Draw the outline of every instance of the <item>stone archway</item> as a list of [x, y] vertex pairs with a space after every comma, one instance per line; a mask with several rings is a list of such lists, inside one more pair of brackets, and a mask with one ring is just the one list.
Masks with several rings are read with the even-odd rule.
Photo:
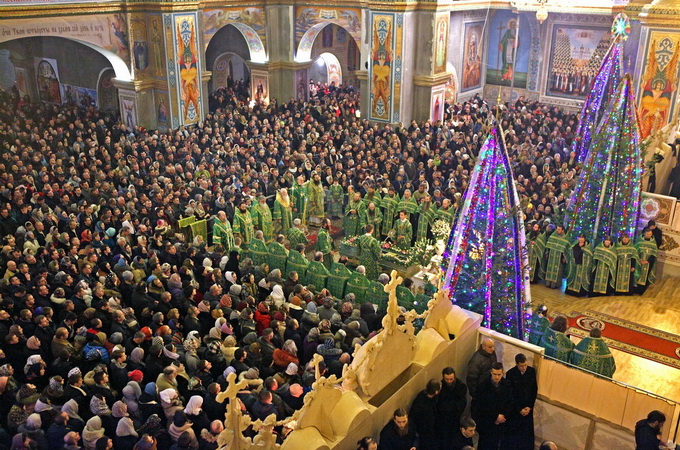
[[265, 63], [268, 59], [265, 47], [260, 37], [254, 29], [247, 25], [239, 22], [234, 22], [226, 25], [218, 30], [211, 38], [206, 47], [206, 57], [212, 48], [218, 47], [222, 48], [220, 41], [228, 37], [233, 37], [233, 33], [229, 30], [236, 30], [243, 39], [247, 47], [247, 55], [239, 51], [231, 51], [247, 61], [258, 63]]
[[317, 57], [311, 67], [309, 73], [309, 78], [329, 84], [333, 83], [337, 86], [343, 83], [343, 76], [341, 64], [337, 57], [333, 53], [325, 52]]

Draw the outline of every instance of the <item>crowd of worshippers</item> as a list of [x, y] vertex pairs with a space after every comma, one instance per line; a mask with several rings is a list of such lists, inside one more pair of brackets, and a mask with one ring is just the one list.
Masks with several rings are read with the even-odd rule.
[[576, 296], [587, 296], [644, 294], [649, 285], [654, 283], [656, 276], [656, 269], [655, 265], [659, 248], [662, 244], [662, 232], [653, 221], [649, 221], [634, 242], [630, 235], [624, 234], [617, 240], [609, 236], [593, 246], [585, 235], [571, 236], [563, 225], [548, 224], [543, 230], [538, 222], [532, 221], [528, 222], [527, 239], [529, 247], [530, 278], [532, 282], [543, 281], [548, 287], [561, 289], [566, 278], [566, 292]]
[[[480, 450], [531, 450], [535, 449], [534, 422], [533, 414], [538, 390], [536, 372], [523, 353], [517, 353], [514, 367], [506, 371], [498, 358], [493, 340], [485, 338], [468, 363], [466, 382], [458, 378], [454, 369], [450, 367], [443, 369], [441, 380], [434, 379], [429, 381], [424, 390], [417, 395], [408, 411], [400, 408], [395, 411], [392, 419], [381, 431], [378, 449], [390, 450], [408, 450], [415, 448], [426, 450], [466, 450], [476, 448]], [[540, 449], [557, 449], [551, 442], [544, 442]]]

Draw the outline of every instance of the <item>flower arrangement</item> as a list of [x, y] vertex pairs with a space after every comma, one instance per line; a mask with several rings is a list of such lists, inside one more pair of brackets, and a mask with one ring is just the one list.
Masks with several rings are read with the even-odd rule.
[[351, 236], [351, 237], [343, 239], [340, 243], [340, 245], [343, 245], [353, 247], [357, 247], [358, 243], [359, 236]]
[[417, 240], [408, 253], [407, 266], [419, 265], [423, 266], [427, 266], [435, 253], [435, 248], [431, 240], [424, 239]]
[[447, 241], [451, 232], [451, 224], [447, 223], [446, 220], [438, 219], [433, 222], [431, 230], [436, 240], [442, 240]]

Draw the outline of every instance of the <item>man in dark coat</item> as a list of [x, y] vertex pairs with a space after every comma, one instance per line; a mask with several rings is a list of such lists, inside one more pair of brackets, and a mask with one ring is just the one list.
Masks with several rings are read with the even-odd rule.
[[534, 446], [534, 428], [533, 413], [538, 389], [535, 369], [529, 366], [526, 356], [520, 353], [515, 356], [516, 366], [509, 370], [506, 375], [506, 380], [509, 382], [511, 391], [511, 414], [509, 418], [509, 449], [524, 450], [533, 450]]
[[386, 424], [380, 434], [379, 450], [410, 450], [417, 447], [418, 443], [415, 428], [410, 426], [408, 416], [404, 409], [399, 408], [394, 413], [393, 418], [390, 422]]
[[417, 395], [413, 403], [409, 414], [411, 422], [414, 426], [420, 442], [418, 449], [425, 450], [429, 449], [434, 450], [438, 450], [438, 439], [435, 426], [436, 421], [432, 419], [437, 416], [437, 398], [441, 388], [441, 381], [433, 379], [427, 383], [426, 388]]
[[502, 363], [494, 362], [488, 375], [480, 382], [476, 394], [472, 402], [472, 415], [477, 424], [477, 430], [480, 436], [478, 450], [497, 450], [501, 448], [506, 448], [504, 440], [506, 432], [506, 423], [511, 411], [510, 404], [510, 388], [509, 383], [503, 376], [504, 372]]
[[484, 338], [478, 350], [473, 355], [468, 364], [468, 369], [466, 383], [472, 398], [475, 398], [478, 384], [486, 377], [488, 377], [492, 364], [498, 360], [495, 350], [495, 344], [493, 340], [489, 338]]
[[464, 418], [460, 423], [460, 427], [453, 427], [456, 431], [448, 441], [442, 443], [440, 449], [455, 450], [461, 450], [468, 446], [472, 448], [473, 446], [473, 438], [476, 428], [476, 423], [470, 418]]
[[657, 450], [663, 442], [660, 439], [661, 430], [666, 420], [665, 414], [659, 411], [655, 410], [649, 413], [646, 419], [638, 421], [635, 426], [635, 436], [636, 450]]
[[449, 441], [457, 434], [462, 414], [467, 405], [467, 386], [460, 380], [456, 378], [455, 370], [451, 367], [446, 367], [442, 372], [442, 387], [437, 400], [437, 413], [435, 417], [435, 425], [438, 437], [441, 441], [442, 448], [445, 448], [445, 443]]

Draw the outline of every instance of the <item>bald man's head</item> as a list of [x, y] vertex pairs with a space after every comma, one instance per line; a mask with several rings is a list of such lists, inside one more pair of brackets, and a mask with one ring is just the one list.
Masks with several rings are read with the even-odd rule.
[[489, 338], [484, 338], [481, 343], [481, 347], [483, 351], [489, 354], [493, 354], [495, 350], [495, 344], [493, 340]]
[[558, 448], [555, 443], [554, 443], [551, 441], [545, 441], [540, 445], [539, 450], [558, 450]]

